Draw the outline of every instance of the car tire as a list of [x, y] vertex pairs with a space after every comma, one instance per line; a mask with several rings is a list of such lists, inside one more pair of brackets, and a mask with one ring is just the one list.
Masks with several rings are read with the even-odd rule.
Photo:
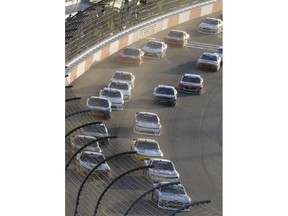
[[169, 104], [173, 107], [176, 105], [176, 101], [174, 101]]

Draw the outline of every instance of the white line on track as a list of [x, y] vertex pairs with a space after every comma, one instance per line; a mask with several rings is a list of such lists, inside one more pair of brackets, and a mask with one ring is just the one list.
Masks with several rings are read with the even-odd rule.
[[186, 46], [186, 47], [200, 49], [208, 50], [212, 51], [216, 51], [221, 45], [213, 44], [206, 43], [196, 42], [190, 41]]

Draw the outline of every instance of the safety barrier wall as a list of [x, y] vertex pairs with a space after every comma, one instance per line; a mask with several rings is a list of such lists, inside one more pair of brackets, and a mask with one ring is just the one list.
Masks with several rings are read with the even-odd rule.
[[167, 29], [182, 23], [208, 15], [217, 12], [222, 11], [222, 0], [214, 0], [210, 1], [182, 9], [178, 11], [172, 12], [165, 15], [141, 24], [127, 30], [119, 34], [113, 36], [109, 38], [101, 43], [97, 45], [89, 51], [83, 54], [82, 57], [67, 65], [65, 72], [68, 76], [67, 75], [67, 80], [70, 84], [81, 75], [90, 69], [92, 65], [97, 63], [103, 60], [109, 56], [141, 39], [149, 36], [156, 33]]

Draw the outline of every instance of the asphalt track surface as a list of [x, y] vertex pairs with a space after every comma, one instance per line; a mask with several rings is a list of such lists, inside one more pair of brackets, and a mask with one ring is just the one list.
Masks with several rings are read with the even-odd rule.
[[[82, 97], [81, 103], [85, 106], [86, 99], [92, 95], [98, 95], [101, 88], [107, 86], [112, 75], [117, 70], [128, 71], [133, 73], [136, 77], [135, 82], [135, 87], [132, 91], [132, 96], [129, 102], [125, 103], [123, 111], [113, 111], [111, 119], [107, 120], [100, 119], [107, 127], [111, 135], [116, 135], [119, 137], [115, 142], [124, 149], [121, 151], [129, 151], [131, 144], [133, 138], [145, 137], [154, 139], [158, 141], [164, 154], [164, 158], [172, 160], [176, 168], [180, 174], [180, 181], [185, 187], [187, 194], [194, 200], [205, 200], [210, 199], [212, 202], [208, 205], [222, 216], [222, 68], [217, 72], [196, 69], [196, 61], [202, 53], [212, 51], [216, 47], [222, 44], [222, 33], [215, 35], [202, 34], [197, 31], [198, 24], [206, 17], [202, 17], [193, 21], [187, 22], [171, 29], [186, 30], [190, 35], [190, 42], [188, 46], [183, 48], [175, 48], [169, 47], [167, 56], [160, 60], [144, 59], [144, 63], [138, 67], [118, 65], [116, 61], [119, 53], [116, 53], [93, 67], [87, 72], [78, 78], [72, 83], [74, 93], [78, 96]], [[185, 73], [193, 73], [201, 75], [204, 80], [204, 92], [200, 95], [194, 95], [178, 93], [178, 100], [176, 107], [171, 107], [153, 103], [151, 98], [154, 87], [158, 84], [172, 85], [176, 87], [181, 77]], [[133, 133], [134, 121], [134, 116], [137, 111], [144, 111], [157, 113], [160, 118], [162, 126], [160, 137], [156, 137], [136, 134]], [[161, 39], [171, 30], [169, 29], [149, 37], [129, 46], [141, 48], [150, 38]], [[215, 13], [210, 17], [219, 17], [220, 13]], [[194, 48], [195, 43], [201, 46]], [[211, 47], [204, 46], [205, 44]]]

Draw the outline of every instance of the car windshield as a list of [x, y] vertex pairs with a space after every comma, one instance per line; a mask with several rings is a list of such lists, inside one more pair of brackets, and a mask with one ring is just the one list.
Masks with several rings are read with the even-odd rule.
[[132, 76], [130, 74], [122, 73], [115, 73], [113, 77], [115, 79], [126, 80], [131, 81], [132, 80]]
[[135, 56], [139, 56], [140, 54], [139, 50], [135, 49], [124, 49], [123, 53], [124, 55]]
[[146, 114], [138, 114], [137, 117], [137, 121], [142, 121], [152, 123], [158, 123], [158, 119], [156, 115]]
[[174, 95], [174, 92], [172, 88], [160, 87], [159, 86], [156, 90], [157, 95], [158, 94], [173, 95]]
[[217, 59], [216, 55], [203, 54], [201, 57], [201, 59], [206, 60], [213, 61], [217, 61]]
[[184, 37], [184, 33], [182, 32], [174, 31], [170, 31], [168, 35], [169, 36], [171, 37], [182, 38]]
[[115, 91], [103, 90], [102, 93], [103, 96], [115, 98], [120, 98], [121, 97], [121, 93], [119, 91]]
[[181, 186], [177, 186], [169, 185], [171, 186], [166, 186], [162, 187], [161, 192], [168, 193], [178, 194], [182, 194], [185, 195], [185, 192], [183, 187]]
[[127, 83], [123, 83], [113, 82], [111, 83], [110, 83], [109, 87], [112, 88], [123, 90], [128, 90], [128, 84]]
[[202, 82], [201, 81], [199, 77], [185, 76], [182, 78], [183, 83], [184, 82], [198, 83]]
[[218, 53], [222, 54], [223, 52], [223, 48], [218, 48], [217, 53]]
[[213, 25], [217, 25], [218, 24], [218, 20], [210, 19], [206, 19], [204, 22], [204, 23]]
[[105, 160], [104, 156], [103, 155], [87, 154], [83, 153], [85, 154], [82, 154], [81, 159], [83, 161], [93, 163], [99, 163], [103, 161], [104, 160]]
[[162, 44], [158, 42], [155, 42], [152, 41], [148, 42], [146, 46], [150, 48], [157, 49], [161, 48], [162, 46]]
[[88, 104], [91, 106], [92, 106], [108, 107], [109, 105], [109, 104], [108, 100], [104, 99], [94, 98], [89, 98]]
[[140, 149], [155, 150], [159, 150], [157, 143], [148, 141], [138, 141], [136, 147]]
[[174, 167], [172, 163], [168, 161], [153, 161], [152, 165], [155, 167], [152, 169], [159, 170], [166, 170], [173, 171], [174, 169]]
[[99, 133], [106, 134], [106, 127], [103, 125], [88, 125], [90, 126], [85, 126], [84, 129], [85, 132], [94, 132]]

